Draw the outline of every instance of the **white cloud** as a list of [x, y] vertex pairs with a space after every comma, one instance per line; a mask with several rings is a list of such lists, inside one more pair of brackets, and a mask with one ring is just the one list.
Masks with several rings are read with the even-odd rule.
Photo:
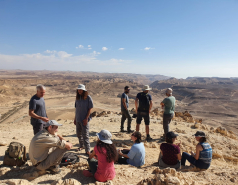
[[120, 48], [117, 50], [124, 50], [126, 48]]
[[113, 70], [110, 66], [117, 65], [118, 69], [125, 64], [127, 64], [132, 61], [127, 60], [117, 59], [113, 58], [108, 60], [100, 60], [96, 57], [102, 53], [95, 51], [88, 54], [78, 55], [69, 54], [65, 51], [53, 51], [47, 50], [43, 53], [24, 54], [16, 55], [8, 55], [0, 54], [0, 69], [12, 69], [35, 70], [63, 70], [82, 71], [86, 70], [87, 71], [99, 71], [103, 72]]
[[143, 49], [146, 50], [154, 49], [156, 48], [146, 47]]
[[91, 48], [91, 45], [88, 45], [88, 48]]
[[108, 48], [106, 47], [102, 47], [103, 52], [104, 51], [108, 50]]
[[54, 51], [47, 50], [43, 52], [48, 53], [56, 53], [58, 51], [52, 50]]
[[90, 50], [93, 48], [88, 48]]
[[76, 49], [83, 49], [85, 47], [82, 45], [78, 45], [80, 46], [76, 47]]

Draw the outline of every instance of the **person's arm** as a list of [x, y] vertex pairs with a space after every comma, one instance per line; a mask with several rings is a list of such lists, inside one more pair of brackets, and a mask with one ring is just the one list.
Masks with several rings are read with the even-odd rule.
[[118, 154], [126, 158], [129, 158], [127, 154], [123, 154], [121, 151], [120, 149], [118, 153], [120, 153]]
[[178, 161], [179, 160], [181, 160], [182, 156], [181, 157], [181, 153], [177, 154]]
[[197, 160], [199, 159], [200, 151], [204, 150], [203, 149], [201, 145], [199, 144], [197, 144], [196, 149], [196, 153], [194, 154], [193, 152], [191, 153], [193, 157]]
[[126, 102], [126, 98], [122, 98], [122, 102], [125, 109], [126, 111], [127, 109]]
[[88, 112], [85, 119], [83, 121], [83, 125], [86, 126], [88, 122], [88, 118], [89, 118], [92, 108], [91, 107], [88, 111]]
[[36, 114], [35, 114], [33, 109], [29, 109], [29, 116], [30, 116], [36, 119], [39, 119], [45, 122], [48, 122], [50, 120], [46, 117], [42, 117]]
[[58, 135], [57, 135], [61, 141], [64, 140], [65, 140], [62, 136]]
[[93, 152], [89, 154], [89, 159], [92, 159], [96, 154], [94, 149]]
[[136, 98], [135, 101], [135, 110], [137, 114], [138, 106], [138, 100], [140, 99]]
[[149, 112], [150, 114], [153, 104], [152, 100], [151, 99], [150, 102]]
[[164, 107], [165, 106], [163, 102], [160, 103], [162, 110]]

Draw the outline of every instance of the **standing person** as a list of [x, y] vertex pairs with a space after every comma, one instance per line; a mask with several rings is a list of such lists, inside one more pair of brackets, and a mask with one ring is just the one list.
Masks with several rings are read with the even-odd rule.
[[169, 88], [166, 90], [166, 94], [167, 98], [166, 98], [161, 102], [161, 106], [163, 110], [164, 108], [163, 120], [163, 124], [164, 134], [163, 138], [164, 140], [166, 135], [169, 131], [169, 125], [174, 115], [175, 105], [176, 100], [174, 96], [172, 96], [172, 90], [173, 89]]
[[121, 150], [118, 151], [119, 155], [120, 155], [125, 158], [119, 158], [118, 161], [119, 164], [129, 164], [134, 166], [139, 167], [145, 164], [145, 150], [144, 145], [141, 141], [141, 133], [137, 131], [131, 135], [131, 139], [134, 143], [131, 148], [130, 150], [125, 149], [121, 151]]
[[29, 157], [33, 165], [34, 166], [39, 170], [45, 170], [49, 171], [54, 174], [58, 173], [61, 171], [59, 167], [59, 165], [66, 151], [71, 149], [72, 148], [72, 144], [68, 142], [67, 142], [59, 135], [57, 135], [58, 127], [63, 125], [54, 120], [51, 120], [46, 123], [45, 128], [36, 134], [32, 139], [29, 148]]
[[101, 130], [100, 133], [97, 133], [98, 138], [97, 143], [92, 152], [89, 156], [88, 161], [90, 169], [90, 171], [88, 170], [84, 170], [83, 172], [84, 176], [89, 177], [90, 177], [94, 176], [97, 181], [102, 182], [106, 182], [107, 180], [111, 180], [115, 177], [116, 171], [115, 173], [114, 163], [117, 159], [117, 151], [115, 145], [112, 143], [111, 138], [112, 137], [111, 133], [107, 130]]
[[81, 149], [85, 148], [85, 151], [89, 156], [90, 152], [89, 132], [89, 122], [91, 119], [90, 114], [93, 107], [93, 102], [91, 96], [89, 96], [87, 91], [84, 85], [83, 84], [79, 84], [77, 90], [76, 89], [76, 94], [75, 109], [76, 107], [74, 123], [76, 126], [76, 130], [77, 136], [79, 140], [80, 148], [79, 146], [78, 151], [83, 150]]
[[43, 85], [40, 84], [36, 86], [36, 90], [37, 90], [36, 94], [30, 99], [29, 106], [29, 116], [31, 116], [31, 124], [33, 127], [34, 135], [38, 133], [39, 131], [43, 130], [43, 126], [50, 120], [47, 117], [46, 111], [44, 98], [43, 97], [45, 94], [46, 89], [45, 88]]
[[[147, 137], [146, 138], [147, 141], [151, 141], [152, 139], [149, 134], [149, 129], [150, 119], [149, 115], [152, 107], [152, 98], [150, 94], [149, 95], [149, 90], [151, 90], [152, 89], [148, 86], [150, 85], [145, 85], [143, 89], [142, 88], [143, 92], [138, 93], [136, 97], [135, 104], [137, 116], [136, 124], [137, 123], [136, 127], [136, 131], [139, 131], [142, 118], [144, 118], [145, 125]], [[139, 107], [138, 104], [138, 100], [139, 102]]]
[[124, 129], [124, 123], [126, 119], [128, 119], [127, 128], [127, 132], [129, 133], [133, 132], [133, 130], [131, 130], [131, 123], [132, 119], [131, 117], [128, 109], [129, 105], [129, 100], [128, 95], [130, 90], [129, 86], [125, 86], [124, 91], [124, 92], [121, 97], [121, 111], [122, 115], [121, 122], [121, 126], [120, 131], [122, 132], [126, 132]]
[[192, 164], [201, 169], [208, 169], [210, 166], [212, 158], [212, 149], [209, 143], [206, 142], [206, 137], [205, 133], [201, 131], [197, 131], [194, 136], [195, 136], [195, 139], [199, 142], [196, 146], [196, 153], [192, 152], [191, 151], [191, 155], [185, 152], [182, 153], [181, 165], [184, 166], [185, 166], [186, 159], [187, 160]]
[[168, 167], [172, 168], [179, 169], [181, 165], [180, 161], [181, 159], [180, 147], [180, 143], [176, 144], [175, 145], [175, 140], [176, 140], [178, 135], [171, 131], [166, 134], [166, 143], [163, 143], [160, 145], [161, 155], [159, 158], [159, 166], [163, 168], [167, 168]]

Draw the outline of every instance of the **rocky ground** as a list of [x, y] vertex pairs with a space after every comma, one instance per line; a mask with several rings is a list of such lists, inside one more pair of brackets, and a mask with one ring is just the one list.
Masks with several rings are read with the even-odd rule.
[[[121, 165], [115, 164], [116, 176], [113, 180], [105, 183], [98, 183], [93, 177], [89, 178], [83, 176], [82, 171], [88, 168], [84, 151], [76, 152], [74, 151], [78, 146], [78, 141], [75, 132], [75, 126], [72, 119], [58, 119], [58, 121], [64, 125], [59, 129], [59, 133], [66, 139], [73, 143], [73, 152], [77, 153], [80, 158], [80, 163], [62, 168], [61, 174], [53, 175], [45, 173], [40, 173], [36, 171], [29, 160], [25, 166], [21, 167], [8, 167], [1, 165], [0, 172], [0, 184], [49, 184], [53, 185], [80, 184], [159, 184], [196, 185], [205, 184], [238, 184], [238, 158], [237, 151], [238, 147], [237, 140], [237, 136], [232, 131], [228, 131], [224, 128], [220, 127], [216, 128], [200, 123], [194, 123], [193, 119], [188, 112], [182, 113], [177, 113], [177, 117], [171, 122], [171, 129], [179, 134], [178, 142], [181, 142], [181, 151], [184, 152], [194, 151], [197, 143], [192, 135], [198, 130], [202, 130], [208, 134], [208, 141], [211, 145], [213, 149], [213, 160], [210, 168], [206, 171], [198, 169], [188, 165], [185, 169], [177, 170], [167, 168], [162, 170], [157, 167], [157, 162], [159, 154], [159, 147], [162, 142], [160, 138], [163, 132], [161, 121], [162, 121], [159, 110], [155, 110], [152, 116], [150, 128], [151, 134], [153, 141], [149, 143], [145, 141], [145, 131], [144, 124], [141, 125], [141, 131], [143, 135], [143, 140], [146, 150], [146, 154], [145, 165], [139, 168], [128, 165]], [[91, 147], [95, 147], [96, 136], [94, 135], [102, 129], [107, 129], [112, 133], [114, 142], [118, 148], [130, 148], [133, 143], [130, 140], [130, 135], [126, 133], [120, 133], [119, 130], [121, 117], [119, 113], [115, 113], [110, 111], [94, 117], [90, 123], [90, 137]], [[30, 141], [33, 136], [32, 128], [27, 117], [19, 119], [20, 116], [25, 110], [21, 110], [18, 114], [18, 119], [12, 122], [5, 122], [0, 125], [1, 137], [0, 156], [1, 164], [8, 144], [13, 141], [17, 141], [23, 143], [28, 149]], [[132, 120], [132, 128], [135, 128], [135, 120]]]

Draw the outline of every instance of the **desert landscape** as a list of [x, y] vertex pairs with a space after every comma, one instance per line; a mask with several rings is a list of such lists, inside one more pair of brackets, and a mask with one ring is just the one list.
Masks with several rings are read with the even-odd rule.
[[[196, 78], [178, 79], [161, 75], [147, 75], [123, 73], [106, 73], [59, 71], [46, 71], [0, 70], [0, 132], [1, 138], [0, 145], [0, 184], [45, 184], [49, 185], [84, 184], [153, 184], [201, 185], [210, 184], [238, 184], [238, 167], [238, 135], [238, 78]], [[121, 165], [115, 164], [116, 176], [114, 180], [103, 183], [97, 182], [93, 177], [87, 178], [83, 176], [82, 171], [88, 167], [84, 151], [76, 152], [78, 145], [75, 127], [73, 123], [74, 115], [75, 89], [80, 83], [85, 84], [93, 100], [94, 105], [93, 112], [93, 118], [90, 123], [90, 141], [92, 149], [97, 139], [96, 133], [103, 129], [109, 130], [113, 135], [112, 139], [118, 148], [130, 148], [132, 144], [129, 133], [120, 133], [120, 99], [124, 86], [128, 85], [132, 89], [129, 95], [131, 113], [134, 113], [134, 100], [137, 93], [141, 91], [143, 85], [148, 84], [153, 88], [151, 92], [153, 103], [150, 130], [153, 140], [149, 143], [145, 141], [145, 129], [142, 122], [141, 131], [146, 151], [145, 165], [139, 168], [128, 165]], [[48, 117], [63, 124], [58, 133], [73, 144], [72, 151], [78, 154], [80, 161], [76, 164], [62, 168], [61, 174], [53, 175], [46, 173], [39, 174], [32, 166], [29, 159], [23, 167], [7, 167], [2, 164], [5, 151], [10, 142], [15, 141], [23, 143], [26, 147], [28, 152], [30, 141], [33, 136], [33, 131], [28, 114], [30, 96], [36, 94], [36, 84], [42, 84], [46, 86], [45, 102]], [[173, 169], [159, 169], [157, 162], [162, 141], [160, 138], [163, 134], [162, 121], [162, 110], [159, 104], [165, 97], [165, 89], [170, 87], [174, 90], [173, 94], [176, 98], [176, 113], [171, 124], [171, 130], [179, 134], [178, 141], [181, 141], [181, 152], [187, 152], [194, 151], [197, 143], [192, 135], [198, 130], [204, 131], [208, 136], [208, 141], [213, 149], [213, 160], [210, 168], [206, 171], [197, 169], [192, 166], [177, 171]], [[132, 129], [135, 129], [136, 123], [134, 118], [132, 124]]]

